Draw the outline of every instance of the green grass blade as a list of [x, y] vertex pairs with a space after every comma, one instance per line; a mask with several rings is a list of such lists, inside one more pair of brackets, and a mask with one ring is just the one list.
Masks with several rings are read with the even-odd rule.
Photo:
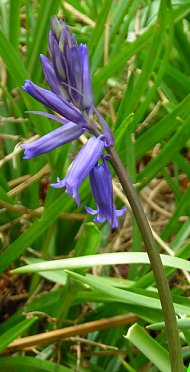
[[[182, 319], [177, 319], [177, 322], [179, 329], [183, 330], [184, 329], [190, 329], [190, 318], [186, 318]], [[165, 329], [165, 324], [164, 322], [160, 322], [158, 323], [157, 323], [146, 326], [147, 329], [156, 330], [160, 330]]]
[[22, 61], [18, 53], [13, 46], [9, 41], [1, 30], [0, 31], [0, 54], [4, 61], [12, 77], [16, 84], [16, 87], [22, 85], [24, 80], [25, 79], [29, 78], [29, 74]]
[[41, 234], [45, 232], [50, 225], [56, 220], [63, 209], [63, 206], [65, 209], [64, 200], [67, 195], [63, 194], [57, 199], [45, 210], [41, 219], [37, 219], [25, 232], [12, 243], [6, 251], [2, 253], [1, 257], [0, 268], [0, 272], [2, 272], [17, 258], [21, 255], [24, 250], [34, 242]]
[[[160, 301], [158, 295], [154, 292], [146, 291], [142, 289], [128, 290], [128, 291], [113, 287], [104, 283], [103, 282], [102, 278], [98, 278], [97, 276], [91, 276], [93, 277], [85, 276], [85, 277], [76, 273], [66, 270], [65, 270], [70, 276], [74, 278], [77, 282], [86, 284], [91, 287], [107, 295], [115, 301], [127, 304], [131, 304], [151, 308], [157, 309], [161, 309]], [[182, 313], [190, 315], [189, 300], [185, 299], [179, 296], [174, 296], [174, 306], [176, 313]]]
[[178, 230], [181, 224], [179, 222], [180, 215], [181, 216], [185, 214], [189, 214], [190, 200], [190, 188], [187, 189], [187, 190], [182, 196], [179, 202], [177, 203], [176, 208], [167, 224], [163, 230], [162, 233], [162, 238], [164, 239], [168, 239], [169, 237], [173, 232]]
[[15, 1], [13, 0], [11, 1], [10, 2], [10, 10], [9, 29], [9, 38], [10, 42], [17, 51], [19, 46], [20, 27], [20, 0]]
[[139, 1], [138, 0], [134, 0], [130, 1], [130, 0], [128, 2], [129, 9], [121, 23], [120, 28], [118, 31], [118, 33], [116, 37], [115, 35], [115, 40], [113, 41], [113, 45], [111, 45], [111, 47], [110, 58], [117, 54], [121, 47], [121, 45], [125, 45], [125, 41], [128, 35], [129, 28], [133, 22], [133, 21], [135, 17], [138, 12]]
[[145, 96], [144, 100], [140, 106], [135, 113], [134, 118], [132, 125], [131, 125], [133, 130], [135, 130], [136, 126], [141, 122], [146, 111], [156, 92], [162, 78], [167, 70], [167, 66], [171, 51], [173, 40], [173, 21], [172, 14], [170, 11], [169, 24], [169, 32], [167, 29], [168, 35], [168, 39], [165, 53], [161, 61], [159, 69], [155, 77], [154, 83], [150, 90], [149, 90]]
[[[29, 79], [30, 77], [27, 70], [24, 65], [18, 53], [9, 41], [0, 30], [0, 54], [7, 68], [8, 69], [16, 87], [19, 87], [23, 85], [25, 79]], [[50, 123], [46, 118], [40, 116], [36, 119], [32, 114], [31, 118], [39, 133], [44, 134], [51, 130]], [[20, 92], [28, 109], [32, 110], [43, 111], [42, 105], [37, 102], [30, 96], [21, 90]]]
[[[102, 35], [103, 32], [104, 34], [104, 29], [107, 17], [108, 17], [108, 14], [112, 5], [112, 2], [110, 1], [104, 0], [102, 4], [100, 11], [99, 9], [99, 14], [96, 20], [96, 25], [92, 31], [92, 33], [90, 38], [89, 53], [90, 57], [92, 57], [95, 53], [96, 48], [99, 40]], [[92, 59], [92, 67], [93, 65], [93, 57]]]
[[159, 370], [159, 371], [166, 372], [171, 372], [169, 353], [154, 339], [143, 330], [138, 324], [134, 324], [128, 331], [127, 335], [125, 337], [137, 347]]
[[139, 180], [143, 180], [140, 186], [140, 189], [144, 187], [148, 184], [147, 183], [151, 181], [155, 175], [159, 173], [162, 169], [163, 168], [171, 162], [175, 156], [181, 149], [187, 141], [190, 135], [190, 116], [188, 116], [188, 118], [181, 125], [173, 136], [170, 140], [164, 147], [157, 157], [152, 160], [139, 175]]
[[[110, 253], [100, 254], [78, 257], [57, 260], [51, 261], [45, 261], [40, 263], [29, 265], [14, 269], [13, 272], [16, 273], [35, 272], [42, 271], [55, 270], [66, 269], [83, 268], [95, 266], [113, 265], [122, 264], [140, 263], [149, 264], [149, 259], [147, 253], [143, 252], [126, 252], [124, 253], [120, 252], [118, 253]], [[180, 269], [186, 270], [190, 271], [190, 262], [184, 259], [176, 257], [160, 254], [164, 266], [173, 267]]]
[[150, 39], [152, 33], [152, 29], [150, 29], [147, 31], [136, 40], [132, 43], [124, 47], [123, 48], [119, 53], [110, 60], [109, 64], [100, 69], [93, 77], [93, 83], [94, 93], [98, 93], [100, 88], [101, 88], [110, 76], [119, 71], [125, 66], [127, 62], [133, 55], [137, 53], [145, 47], [147, 43]]
[[40, 1], [40, 7], [38, 15], [38, 18], [36, 22], [35, 27], [33, 34], [32, 42], [29, 49], [27, 54], [26, 63], [30, 76], [38, 82], [41, 71], [40, 65], [39, 58], [40, 53], [44, 53], [47, 49], [47, 43], [48, 31], [50, 27], [50, 18], [52, 15], [56, 15], [61, 0], [56, 0], [48, 2], [45, 0]]
[[[75, 278], [77, 282], [86, 284], [90, 287], [94, 288], [94, 289], [106, 294], [107, 295], [115, 301], [122, 302], [120, 303], [132, 304], [141, 306], [145, 306], [156, 309], [161, 309], [161, 305], [159, 299], [148, 296], [143, 293], [144, 294], [135, 293], [117, 288], [115, 288], [103, 282], [102, 278], [98, 279], [100, 278], [93, 276], [92, 277], [79, 275], [79, 274], [66, 270], [66, 271], [74, 280]], [[190, 311], [189, 308], [188, 311]]]
[[177, 129], [181, 123], [181, 119], [184, 120], [188, 117], [189, 113], [190, 98], [190, 94], [188, 94], [183, 101], [178, 104], [168, 115], [166, 115], [159, 121], [138, 138], [135, 144], [136, 159], [138, 159], [142, 156], [152, 148], [164, 138], [169, 135]]
[[102, 235], [96, 224], [92, 222], [87, 222], [89, 223], [84, 224], [76, 245], [75, 248], [75, 255], [76, 257], [81, 256], [88, 256], [96, 253], [100, 245], [101, 239], [102, 239]]
[[119, 30], [120, 26], [121, 28], [123, 18], [128, 14], [134, 0], [127, 0], [129, 1], [124, 0], [120, 0], [117, 5], [113, 11], [112, 19], [111, 22], [110, 39], [110, 43], [112, 43], [114, 39], [115, 40], [116, 40], [118, 35], [117, 34]]
[[[110, 76], [119, 71], [125, 66], [127, 62], [133, 55], [137, 53], [144, 48], [146, 48], [147, 44], [151, 40], [153, 30], [153, 26], [152, 26], [137, 38], [138, 39], [131, 43], [123, 47], [121, 51], [109, 61], [109, 64], [100, 69], [101, 70], [94, 74], [93, 79], [93, 84], [94, 90], [98, 95], [99, 90], [104, 84]], [[186, 15], [190, 12], [190, 1], [186, 4], [182, 5], [176, 9], [173, 10], [173, 17], [175, 23], [177, 21]]]
[[144, 93], [153, 70], [159, 57], [162, 46], [162, 43], [164, 39], [166, 26], [167, 12], [166, 13], [167, 6], [167, 2], [164, 0], [160, 2], [160, 7], [157, 20], [153, 30], [152, 38], [150, 46], [143, 64], [143, 66], [140, 74], [136, 81], [133, 92], [132, 98], [128, 104], [128, 108], [127, 115], [135, 110], [136, 107]]
[[14, 340], [22, 335], [38, 318], [37, 317], [33, 317], [33, 318], [24, 320], [13, 327], [9, 329], [4, 333], [0, 336], [0, 353], [2, 353], [5, 348]]
[[13, 358], [7, 357], [5, 357], [0, 359], [0, 367], [3, 372], [3, 370], [14, 372], [26, 372], [27, 370], [31, 372], [54, 372], [52, 371], [61, 372], [69, 372], [73, 371], [71, 369], [51, 362], [44, 360], [37, 359], [33, 357], [25, 356], [17, 356]]

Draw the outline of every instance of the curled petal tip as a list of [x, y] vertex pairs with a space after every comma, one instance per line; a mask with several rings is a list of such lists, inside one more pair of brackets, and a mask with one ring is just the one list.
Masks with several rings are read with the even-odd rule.
[[65, 182], [62, 182], [65, 180], [61, 181], [57, 182], [59, 183], [51, 183], [50, 186], [54, 188], [61, 188], [65, 187]]
[[124, 215], [127, 211], [127, 207], [125, 205], [121, 210], [117, 210], [116, 208], [116, 217], [120, 217]]
[[85, 208], [86, 212], [92, 215], [96, 215], [98, 212], [98, 211], [91, 208], [87, 206], [85, 206]]
[[27, 93], [26, 82], [25, 84], [21, 86], [22, 90], [26, 91]]

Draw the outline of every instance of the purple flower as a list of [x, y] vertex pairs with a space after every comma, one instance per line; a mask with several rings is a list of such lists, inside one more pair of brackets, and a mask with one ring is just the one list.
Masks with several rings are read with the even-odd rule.
[[126, 206], [119, 210], [118, 211], [113, 203], [113, 189], [111, 173], [104, 157], [102, 164], [96, 164], [91, 171], [89, 175], [91, 187], [97, 206], [97, 210], [94, 210], [89, 207], [85, 207], [87, 212], [92, 215], [98, 215], [94, 219], [95, 222], [101, 223], [107, 220], [113, 228], [118, 228], [118, 222], [117, 217], [123, 216], [126, 211]]
[[63, 85], [57, 77], [54, 66], [53, 65], [46, 56], [45, 56], [41, 54], [40, 57], [41, 64], [43, 71], [44, 76], [52, 92], [59, 96], [61, 99], [61, 97], [69, 101], [68, 88], [67, 86]]
[[[65, 187], [67, 193], [75, 199], [78, 205], [80, 205], [80, 200], [78, 192], [78, 187], [89, 174], [91, 187], [97, 204], [97, 210], [86, 207], [87, 212], [93, 215], [97, 215], [93, 221], [103, 222], [107, 219], [113, 228], [117, 228], [118, 224], [117, 217], [121, 216], [125, 213], [126, 207], [118, 211], [113, 203], [113, 191], [111, 174], [103, 153], [104, 148], [113, 146], [114, 142], [112, 132], [102, 116], [93, 105], [93, 96], [89, 62], [88, 49], [85, 44], [78, 45], [74, 36], [69, 30], [64, 21], [58, 20], [56, 16], [51, 18], [51, 27], [48, 38], [51, 61], [44, 55], [40, 56], [43, 73], [50, 90], [40, 87], [27, 79], [22, 89], [42, 104], [55, 112], [55, 114], [51, 114], [46, 112], [36, 111], [30, 113], [44, 116], [54, 120], [62, 124], [60, 127], [45, 135], [31, 143], [20, 145], [24, 150], [24, 159], [29, 159], [48, 152], [79, 137], [86, 131], [99, 137], [92, 136], [79, 152], [72, 164], [66, 176], [63, 180], [57, 179], [57, 183], [50, 184], [52, 187], [57, 188]], [[100, 124], [103, 135], [99, 135], [99, 130], [95, 123], [92, 122], [92, 114], [94, 111]], [[102, 164], [98, 165], [99, 158], [102, 158]]]
[[54, 93], [50, 91], [40, 87], [28, 80], [27, 81], [26, 79], [25, 84], [22, 88], [37, 100], [54, 111], [60, 115], [73, 122], [85, 126], [87, 126], [87, 121], [82, 114], [79, 109], [75, 107], [70, 103], [65, 100], [66, 99], [61, 98]]
[[65, 144], [74, 140], [80, 136], [84, 131], [84, 129], [80, 126], [71, 122], [66, 123], [68, 124], [63, 125], [60, 127], [47, 134], [36, 140], [31, 143], [21, 145], [21, 146], [25, 151], [24, 156], [25, 154], [24, 159], [27, 159], [38, 156], [38, 155], [46, 153], [56, 148], [61, 145]]
[[103, 136], [97, 137], [92, 136], [87, 142], [81, 149], [73, 162], [69, 171], [65, 178], [61, 181], [58, 177], [56, 184], [51, 184], [52, 187], [59, 188], [66, 187], [66, 192], [75, 199], [78, 205], [80, 205], [80, 199], [78, 193], [78, 188], [83, 181], [87, 176], [97, 162], [101, 156], [105, 145]]
[[50, 70], [49, 77], [45, 70], [54, 68], [53, 69], [59, 84], [58, 88], [60, 93], [62, 85], [64, 93], [62, 93], [64, 98], [66, 98], [65, 94], [65, 90], [67, 90], [67, 99], [71, 100], [75, 106], [82, 110], [90, 111], [93, 104], [93, 97], [90, 73], [88, 50], [87, 46], [83, 44], [78, 45], [74, 35], [69, 30], [65, 23], [61, 20], [59, 21], [56, 16], [51, 18], [51, 29], [49, 33], [49, 49], [52, 60], [52, 67], [48, 63], [46, 57], [41, 56], [44, 74], [51, 89], [54, 88], [54, 83], [52, 87], [52, 78], [53, 74]]
[[79, 137], [85, 130], [89, 128], [89, 124], [82, 112], [85, 108], [87, 115], [92, 112], [93, 99], [87, 46], [82, 44], [78, 47], [75, 37], [69, 30], [65, 23], [61, 20], [59, 21], [55, 15], [51, 20], [51, 29], [49, 33], [49, 48], [52, 62], [44, 55], [40, 56], [43, 72], [46, 80], [51, 90], [48, 90], [40, 87], [28, 80], [25, 81], [25, 85], [22, 88], [35, 99], [61, 116], [61, 118], [55, 115], [49, 114], [45, 112], [34, 112], [34, 113], [51, 118], [62, 123], [69, 122], [69, 126], [56, 129], [47, 135], [30, 144], [25, 144], [20, 147], [25, 148], [25, 160], [49, 151], [61, 145], [71, 141]]
[[82, 86], [83, 92], [82, 90], [81, 105], [82, 107], [89, 110], [92, 106], [93, 102], [93, 97], [91, 80], [90, 71], [89, 60], [88, 53], [88, 49], [86, 45], [84, 44], [80, 44], [79, 49], [80, 58], [82, 67]]

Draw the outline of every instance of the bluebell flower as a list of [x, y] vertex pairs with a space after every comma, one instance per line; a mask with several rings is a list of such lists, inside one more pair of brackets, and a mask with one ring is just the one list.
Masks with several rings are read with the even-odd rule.
[[[89, 123], [87, 116], [92, 110], [93, 99], [87, 46], [82, 44], [78, 46], [75, 37], [69, 30], [66, 25], [62, 20], [58, 21], [57, 17], [52, 17], [51, 22], [51, 29], [49, 33], [49, 48], [52, 62], [44, 55], [40, 55], [43, 72], [46, 80], [51, 90], [48, 90], [38, 86], [29, 80], [26, 80], [23, 89], [25, 91], [41, 103], [52, 110], [60, 116], [43, 112], [32, 112], [47, 117], [66, 125], [53, 131], [34, 142], [29, 144], [24, 144], [20, 146], [25, 150], [25, 160], [52, 150], [61, 145], [72, 141], [80, 136], [84, 131], [89, 129]], [[82, 110], [86, 110], [86, 117], [84, 115]]]
[[26, 144], [22, 144], [21, 147], [25, 150], [24, 155], [24, 159], [28, 159], [48, 152], [62, 145], [72, 141], [74, 140], [83, 134], [84, 130], [82, 127], [78, 125], [71, 122], [66, 123], [68, 124], [62, 125], [62, 126], [47, 134], [36, 140], [31, 143]]
[[87, 46], [83, 44], [78, 45], [74, 36], [69, 30], [65, 23], [61, 20], [59, 21], [56, 16], [51, 18], [51, 29], [49, 33], [49, 49], [52, 62], [44, 55], [40, 56], [43, 73], [51, 91], [42, 88], [27, 80], [23, 88], [28, 93], [43, 104], [66, 118], [77, 123], [86, 121], [81, 111], [85, 110], [88, 114], [92, 111], [93, 101], [92, 87], [91, 80], [89, 63], [88, 50]]
[[73, 122], [81, 125], [86, 126], [88, 122], [87, 121], [82, 114], [80, 110], [70, 103], [65, 100], [65, 99], [58, 96], [54, 93], [46, 89], [40, 87], [28, 80], [25, 80], [25, 85], [21, 88], [28, 93], [34, 98], [46, 106], [65, 118]]
[[[87, 176], [90, 175], [90, 183], [97, 205], [97, 210], [86, 207], [87, 212], [96, 216], [94, 220], [98, 222], [104, 222], [106, 219], [114, 229], [118, 226], [117, 218], [125, 213], [126, 207], [118, 211], [113, 203], [113, 192], [111, 175], [104, 156], [103, 155], [104, 148], [114, 146], [114, 141], [112, 133], [108, 125], [104, 119], [94, 106], [88, 54], [88, 47], [84, 44], [78, 45], [74, 36], [69, 30], [64, 21], [58, 20], [55, 16], [51, 18], [51, 27], [48, 38], [51, 61], [45, 56], [41, 55], [40, 57], [43, 73], [50, 90], [38, 86], [31, 81], [27, 80], [22, 88], [35, 99], [54, 112], [53, 114], [39, 111], [31, 111], [31, 113], [44, 116], [59, 122], [61, 126], [31, 143], [20, 145], [24, 150], [24, 159], [29, 159], [48, 152], [81, 136], [86, 131], [93, 135], [81, 149], [73, 162], [66, 176], [62, 181], [57, 177], [57, 182], [50, 185], [55, 188], [60, 188], [65, 187], [67, 193], [75, 199], [78, 205], [80, 205], [80, 201], [78, 189], [80, 185]], [[101, 133], [93, 121], [92, 113], [95, 113], [101, 127]], [[98, 164], [99, 159], [103, 158], [102, 164]]]
[[113, 202], [113, 193], [112, 176], [106, 161], [104, 157], [101, 164], [97, 163], [90, 172], [89, 175], [91, 187], [97, 206], [97, 211], [91, 208], [86, 206], [85, 208], [88, 213], [92, 215], [97, 215], [94, 219], [95, 222], [102, 223], [107, 220], [113, 228], [118, 228], [118, 222], [117, 217], [123, 216], [126, 211], [126, 207], [124, 207], [120, 210], [117, 210]]
[[78, 205], [80, 205], [80, 199], [78, 193], [78, 188], [83, 181], [88, 175], [101, 156], [104, 148], [105, 144], [103, 136], [97, 137], [92, 136], [82, 148], [79, 152], [72, 164], [70, 169], [66, 176], [63, 180], [57, 179], [57, 183], [50, 184], [52, 187], [59, 188], [66, 187], [66, 192], [75, 199]]

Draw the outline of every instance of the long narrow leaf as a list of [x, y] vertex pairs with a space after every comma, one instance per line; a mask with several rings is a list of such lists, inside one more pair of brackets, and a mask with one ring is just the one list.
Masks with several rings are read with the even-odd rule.
[[[127, 252], [125, 253], [116, 253], [100, 254], [88, 256], [71, 258], [66, 259], [62, 259], [54, 261], [47, 261], [35, 264], [24, 266], [13, 270], [14, 273], [37, 272], [40, 271], [56, 270], [76, 268], [82, 268], [95, 266], [124, 264], [139, 263], [149, 264], [149, 259], [147, 253], [141, 252]], [[164, 255], [160, 255], [164, 266], [173, 267], [181, 269], [190, 271], [190, 262], [186, 260], [176, 257]]]
[[0, 353], [15, 339], [22, 335], [38, 318], [36, 317], [34, 317], [30, 319], [26, 319], [21, 322], [13, 327], [7, 330], [7, 332], [6, 332], [0, 336]]
[[71, 369], [51, 362], [44, 360], [37, 359], [32, 357], [24, 356], [17, 357], [19, 356], [13, 358], [7, 357], [1, 358], [0, 361], [0, 367], [3, 372], [3, 370], [14, 372], [26, 372], [26, 369], [27, 370], [31, 372], [54, 372], [52, 371], [61, 372], [69, 372], [73, 371]]
[[153, 363], [160, 371], [165, 372], [171, 372], [169, 353], [155, 340], [149, 335], [137, 324], [136, 324], [129, 328], [127, 335], [125, 337], [135, 345], [149, 360], [153, 362]]

